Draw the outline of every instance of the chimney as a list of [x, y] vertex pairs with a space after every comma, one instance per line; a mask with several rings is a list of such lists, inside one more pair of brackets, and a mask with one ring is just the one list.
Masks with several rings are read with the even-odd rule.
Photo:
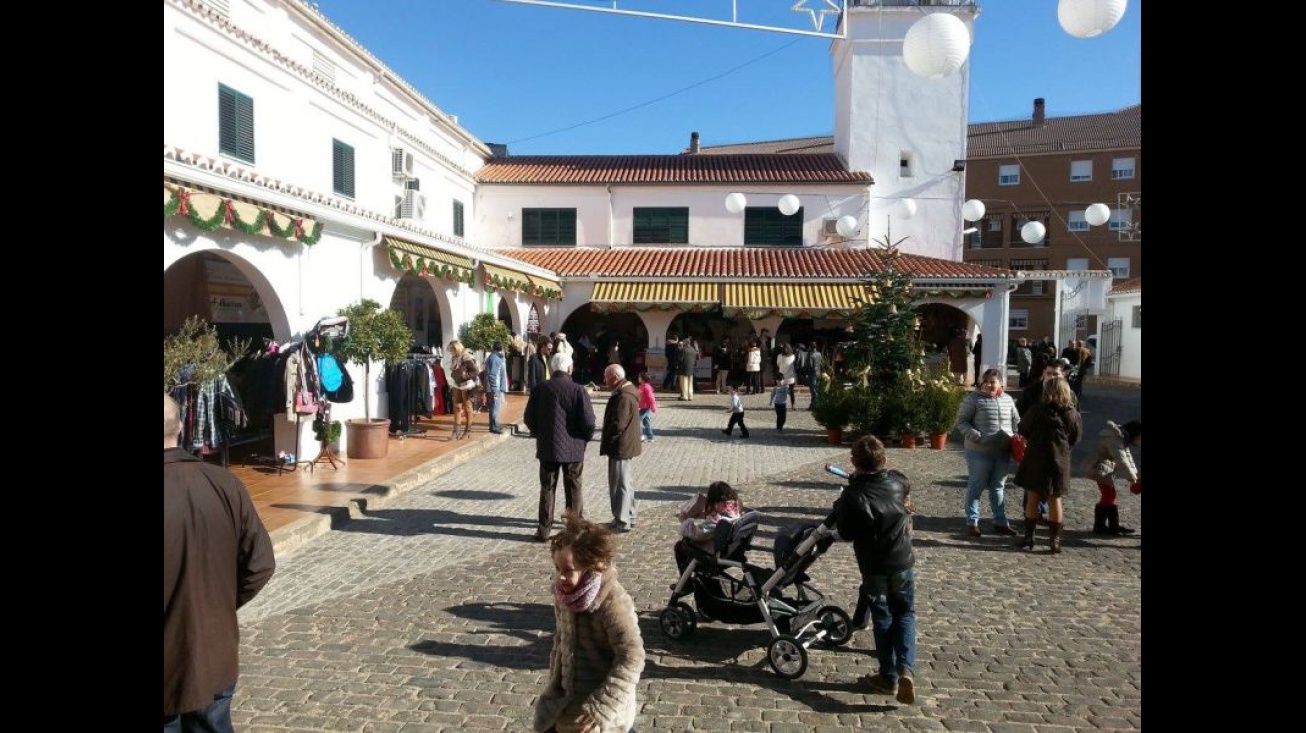
[[689, 153], [692, 154], [697, 154], [700, 150], [700, 133], [694, 130], [691, 134]]
[[1034, 126], [1042, 126], [1045, 121], [1045, 98], [1034, 98], [1033, 119], [1032, 117]]

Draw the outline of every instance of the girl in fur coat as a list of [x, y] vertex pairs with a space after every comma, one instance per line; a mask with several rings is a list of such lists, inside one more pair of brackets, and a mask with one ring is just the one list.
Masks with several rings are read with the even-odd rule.
[[644, 665], [645, 655], [634, 602], [617, 580], [614, 536], [606, 528], [567, 512], [564, 516], [565, 528], [549, 540], [555, 570], [552, 586], [557, 628], [550, 657], [550, 667], [546, 686], [536, 704], [533, 728], [538, 733], [625, 733], [632, 730], [637, 711], [636, 688]]

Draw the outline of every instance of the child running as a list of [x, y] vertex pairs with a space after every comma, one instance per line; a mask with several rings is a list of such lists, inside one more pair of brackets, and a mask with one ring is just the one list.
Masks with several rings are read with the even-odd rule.
[[728, 423], [727, 428], [721, 431], [728, 436], [732, 435], [733, 429], [736, 424], [740, 427], [741, 437], [746, 439], [750, 437], [749, 431], [744, 422], [744, 406], [739, 391], [739, 384], [732, 384], [730, 388], [730, 402], [731, 416]]
[[787, 415], [787, 409], [790, 397], [790, 380], [786, 379], [781, 379], [774, 385], [771, 397], [771, 401], [774, 407], [776, 415], [776, 427], [777, 431], [783, 431]]
[[633, 730], [637, 709], [636, 689], [646, 659], [634, 603], [617, 578], [614, 535], [602, 526], [583, 519], [569, 511], [564, 514], [564, 529], [549, 539], [555, 571], [552, 589], [557, 630], [553, 641], [547, 685], [535, 705], [533, 730], [539, 733], [555, 730], [559, 733], [623, 733]]
[[657, 412], [657, 403], [653, 387], [647, 373], [640, 373], [637, 378], [638, 390], [638, 404], [642, 435], [641, 441], [653, 442], [654, 438], [652, 423], [653, 414]]
[[1100, 493], [1100, 499], [1096, 506], [1093, 532], [1097, 534], [1120, 535], [1133, 534], [1134, 530], [1119, 524], [1119, 509], [1116, 502], [1115, 478], [1122, 478], [1129, 482], [1130, 491], [1136, 495], [1141, 495], [1141, 478], [1130, 451], [1130, 446], [1141, 446], [1141, 418], [1121, 425], [1108, 421], [1099, 434], [1090, 475], [1097, 483]]

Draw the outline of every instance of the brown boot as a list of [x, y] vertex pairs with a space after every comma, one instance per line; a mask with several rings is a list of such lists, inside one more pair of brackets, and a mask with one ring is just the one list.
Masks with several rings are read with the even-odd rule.
[[1033, 550], [1035, 542], [1035, 535], [1038, 524], [1038, 519], [1027, 519], [1024, 520], [1024, 537], [1017, 543], [1017, 547], [1027, 550]]
[[1058, 523], [1050, 522], [1048, 524], [1050, 530], [1049, 541], [1049, 547], [1052, 554], [1058, 554], [1062, 552], [1061, 534], [1063, 523], [1057, 522]]

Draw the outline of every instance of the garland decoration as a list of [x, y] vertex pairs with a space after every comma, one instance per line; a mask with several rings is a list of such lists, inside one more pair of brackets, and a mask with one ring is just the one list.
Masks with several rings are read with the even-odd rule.
[[[203, 192], [197, 192], [164, 183], [164, 219], [174, 216], [184, 216], [194, 227], [209, 233], [220, 227], [235, 229], [249, 235], [266, 235], [278, 238], [294, 239], [309, 247], [320, 241], [324, 226], [321, 222], [290, 217], [250, 203]], [[215, 206], [213, 212], [206, 217], [200, 210], [211, 205]], [[278, 217], [287, 218], [286, 226], [280, 225]], [[305, 225], [311, 221], [311, 226]]]

